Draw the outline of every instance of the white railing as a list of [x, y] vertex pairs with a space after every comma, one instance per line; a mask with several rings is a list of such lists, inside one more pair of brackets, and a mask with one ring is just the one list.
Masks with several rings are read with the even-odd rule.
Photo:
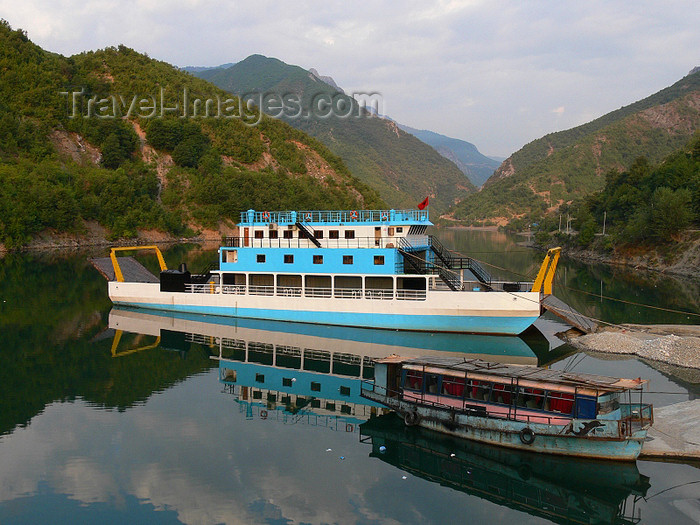
[[230, 294], [245, 295], [246, 293], [246, 285], [223, 285], [221, 288], [222, 293], [226, 294]]
[[305, 290], [305, 297], [311, 297], [330, 298], [332, 295], [332, 288], [321, 288], [307, 287]]
[[270, 296], [274, 295], [274, 286], [250, 285], [249, 288], [249, 295], [257, 295]]
[[186, 292], [193, 293], [203, 293], [212, 294], [218, 292], [218, 287], [213, 283], [195, 284], [189, 283], [185, 284], [185, 288]]
[[392, 289], [365, 289], [365, 298], [369, 299], [373, 299], [390, 300], [394, 298], [394, 294]]
[[336, 288], [333, 295], [337, 298], [343, 298], [358, 299], [362, 297], [362, 289], [346, 288]]
[[275, 287], [270, 285], [227, 285], [219, 286], [212, 283], [202, 284], [185, 284], [185, 291], [189, 293], [212, 294], [216, 293], [242, 295], [275, 296], [294, 297], [328, 298], [359, 299], [363, 298], [374, 300], [426, 300], [426, 290], [402, 290], [382, 289], [340, 288], [324, 288], [312, 287], [308, 288], [296, 287], [286, 287], [278, 286], [275, 294]]
[[284, 287], [278, 286], [277, 291], [277, 296], [296, 297], [301, 297], [302, 293], [302, 287]]
[[397, 290], [397, 299], [402, 300], [426, 300], [426, 290]]

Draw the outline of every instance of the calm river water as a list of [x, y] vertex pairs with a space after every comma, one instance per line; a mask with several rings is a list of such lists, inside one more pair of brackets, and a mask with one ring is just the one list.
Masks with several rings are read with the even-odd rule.
[[[659, 406], [696, 398], [700, 392], [700, 374], [628, 358], [578, 354], [551, 336], [565, 327], [553, 318], [537, 324], [545, 336], [532, 332], [521, 338], [409, 335], [387, 332], [151, 314], [111, 308], [104, 279], [87, 263], [88, 254], [8, 255], [0, 263], [0, 524], [117, 523], [364, 523], [370, 524], [480, 523], [700, 523], [700, 470], [697, 465], [640, 461], [625, 465], [567, 460], [504, 451], [405, 427], [402, 422], [365, 403], [358, 395], [361, 378], [373, 377], [372, 358], [397, 350], [409, 355], [443, 352], [484, 353], [491, 359], [545, 365], [559, 369], [651, 379], [649, 400]], [[666, 323], [698, 323], [697, 316], [638, 306], [642, 304], [689, 312], [700, 312], [698, 284], [661, 276], [562, 261], [555, 284], [555, 294], [584, 313], [609, 322]], [[511, 237], [491, 232], [444, 231], [440, 234], [446, 245], [513, 274], [491, 268], [493, 274], [516, 280], [534, 277], [543, 254], [518, 246]], [[203, 269], [216, 259], [216, 252], [180, 245], [165, 252], [169, 266], [186, 259], [193, 270]]]

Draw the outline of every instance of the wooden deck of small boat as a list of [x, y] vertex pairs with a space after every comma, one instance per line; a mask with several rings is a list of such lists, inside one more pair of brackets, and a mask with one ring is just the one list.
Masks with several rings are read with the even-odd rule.
[[586, 334], [596, 332], [598, 325], [590, 318], [582, 314], [553, 295], [545, 295], [542, 301], [542, 307], [555, 315], [582, 332]]
[[639, 459], [683, 459], [700, 460], [700, 400], [692, 400], [654, 409], [654, 423], [648, 433], [647, 438], [643, 445]]

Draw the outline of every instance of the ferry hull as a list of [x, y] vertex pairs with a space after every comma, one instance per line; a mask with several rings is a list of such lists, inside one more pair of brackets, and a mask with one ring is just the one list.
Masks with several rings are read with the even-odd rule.
[[161, 292], [157, 283], [132, 283], [111, 281], [109, 285], [109, 297], [115, 305], [143, 308], [153, 310], [254, 319], [399, 330], [516, 335], [528, 328], [539, 316], [539, 294], [531, 292], [512, 293], [494, 292], [489, 293], [469, 292], [432, 292], [423, 301], [319, 298], [239, 295], [215, 293], [185, 293]]

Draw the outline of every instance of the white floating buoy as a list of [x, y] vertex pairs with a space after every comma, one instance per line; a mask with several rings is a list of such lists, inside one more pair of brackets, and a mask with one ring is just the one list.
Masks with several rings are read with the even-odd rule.
[[382, 446], [379, 447], [379, 451], [382, 453], [384, 453], [386, 451], [386, 447], [382, 445]]
[[407, 476], [403, 475], [405, 476], [402, 476], [402, 479], [405, 480], [407, 479]]

